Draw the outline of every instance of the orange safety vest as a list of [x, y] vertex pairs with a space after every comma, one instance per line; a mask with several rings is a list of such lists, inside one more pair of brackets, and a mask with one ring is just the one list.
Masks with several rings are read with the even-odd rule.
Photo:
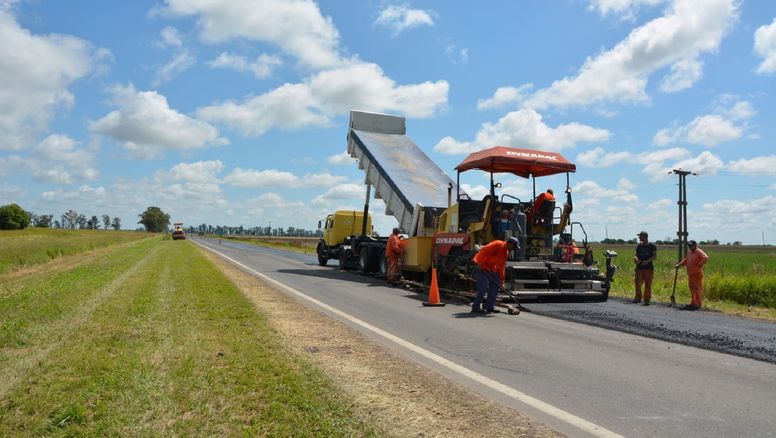
[[482, 271], [499, 272], [501, 281], [503, 282], [505, 277], [505, 269], [507, 257], [509, 252], [505, 241], [495, 240], [478, 250], [480, 251], [474, 256], [473, 260]]
[[399, 236], [396, 234], [391, 234], [388, 239], [387, 243], [386, 252], [386, 257], [391, 258], [396, 258], [400, 257], [401, 253], [401, 245]]
[[541, 205], [542, 205], [544, 201], [554, 201], [556, 200], [553, 194], [552, 194], [548, 192], [544, 192], [537, 196], [534, 202], [533, 209], [533, 211], [537, 213], [537, 215], [540, 211]]
[[708, 260], [708, 256], [701, 249], [696, 247], [695, 249], [690, 251], [687, 256], [678, 264], [681, 266], [686, 266], [688, 275], [692, 275], [698, 273], [703, 273], [703, 266]]

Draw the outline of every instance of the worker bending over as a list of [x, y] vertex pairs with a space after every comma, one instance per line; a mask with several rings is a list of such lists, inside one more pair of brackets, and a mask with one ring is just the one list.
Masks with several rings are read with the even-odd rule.
[[[472, 307], [472, 313], [499, 313], [495, 306], [499, 288], [504, 284], [506, 263], [509, 252], [519, 249], [519, 240], [514, 237], [509, 237], [506, 242], [501, 240], [495, 240], [480, 249], [473, 259], [474, 263], [477, 265], [476, 274], [476, 286], [477, 292]], [[487, 297], [484, 311], [481, 307], [482, 301], [485, 296]]]

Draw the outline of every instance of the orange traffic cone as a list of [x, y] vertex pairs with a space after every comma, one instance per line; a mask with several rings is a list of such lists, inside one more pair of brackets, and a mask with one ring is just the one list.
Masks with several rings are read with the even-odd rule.
[[429, 292], [429, 302], [422, 302], [423, 306], [437, 306], [440, 307], [446, 305], [440, 301], [439, 291], [437, 281], [436, 268], [432, 268], [432, 273], [431, 284]]

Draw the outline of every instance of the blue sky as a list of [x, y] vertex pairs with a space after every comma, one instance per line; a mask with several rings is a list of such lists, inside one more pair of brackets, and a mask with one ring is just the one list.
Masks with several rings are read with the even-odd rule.
[[[591, 238], [632, 238], [643, 228], [655, 239], [674, 238], [677, 226], [677, 177], [668, 172], [678, 167], [698, 174], [687, 178], [689, 238], [776, 244], [776, 2], [765, 0], [555, 0], [543, 2], [321, 1], [238, 0], [100, 1], [42, 1], [0, 0], [0, 205], [14, 202], [35, 213], [59, 216], [70, 208], [87, 215], [120, 216], [124, 228], [135, 228], [138, 214], [153, 204], [188, 225], [291, 226], [312, 229], [331, 209], [362, 208], [365, 194], [364, 175], [345, 154], [349, 110], [355, 109], [406, 116], [409, 136], [455, 180], [454, 167], [470, 152], [498, 145], [557, 151], [578, 165], [571, 179], [575, 207], [573, 219], [583, 223]], [[525, 200], [531, 196], [531, 182], [502, 174], [503, 191]], [[468, 171], [461, 180], [473, 198], [486, 194], [487, 176]], [[386, 232], [397, 222], [383, 215], [381, 201], [372, 200], [378, 231]], [[564, 189], [565, 178], [538, 179], [537, 188]]]

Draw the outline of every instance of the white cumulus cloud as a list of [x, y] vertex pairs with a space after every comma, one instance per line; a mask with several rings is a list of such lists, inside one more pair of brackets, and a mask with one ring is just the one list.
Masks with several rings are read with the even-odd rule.
[[526, 105], [533, 108], [563, 107], [578, 106], [607, 101], [626, 103], [647, 101], [646, 87], [650, 76], [668, 66], [676, 66], [664, 83], [667, 90], [686, 88], [700, 76], [698, 58], [701, 54], [716, 51], [721, 41], [737, 18], [737, 2], [733, 0], [705, 0], [701, 1], [675, 0], [667, 8], [664, 15], [632, 30], [626, 38], [611, 49], [593, 58], [587, 59], [576, 76], [555, 81], [550, 87], [539, 90], [527, 99]]
[[665, 2], [667, 0], [591, 0], [590, 2], [589, 9], [598, 11], [601, 16], [613, 15], [617, 16], [624, 20], [630, 20], [636, 17], [634, 16], [640, 8], [644, 6], [654, 6]]
[[172, 79], [186, 71], [196, 63], [196, 57], [189, 52], [185, 50], [178, 53], [167, 63], [156, 70], [152, 84], [155, 87], [172, 80]]
[[408, 85], [398, 85], [384, 74], [377, 64], [355, 62], [340, 68], [325, 70], [311, 76], [305, 83], [287, 84], [261, 95], [249, 98], [243, 102], [226, 102], [202, 108], [197, 112], [202, 119], [226, 124], [249, 136], [260, 136], [272, 128], [295, 129], [313, 126], [327, 126], [335, 115], [346, 115], [353, 108], [361, 108], [369, 111], [401, 113], [409, 117], [421, 118], [432, 116], [446, 106], [449, 84], [445, 81], [430, 82]]
[[190, 163], [180, 163], [172, 167], [169, 171], [161, 172], [157, 172], [157, 177], [163, 179], [168, 178], [177, 181], [184, 181], [204, 183], [214, 183], [218, 181], [217, 176], [224, 169], [224, 164], [219, 160], [210, 160], [206, 161], [201, 161]]
[[225, 52], [220, 54], [217, 58], [207, 63], [212, 68], [225, 68], [234, 70], [240, 72], [249, 73], [258, 79], [262, 79], [270, 77], [275, 69], [284, 63], [280, 57], [273, 55], [262, 54], [252, 61], [249, 61], [246, 57]]
[[633, 154], [629, 152], [625, 151], [608, 152], [602, 148], [598, 147], [578, 154], [576, 158], [576, 163], [583, 166], [595, 168], [606, 168], [617, 164], [621, 164], [627, 162], [633, 158]]
[[653, 145], [664, 146], [681, 141], [693, 144], [712, 147], [724, 142], [734, 140], [743, 136], [745, 126], [744, 121], [756, 114], [749, 102], [742, 101], [736, 103], [733, 107], [718, 114], [709, 114], [696, 117], [686, 125], [662, 129], [657, 132], [653, 138]]
[[275, 186], [275, 187], [298, 188], [312, 188], [329, 187], [337, 185], [346, 179], [345, 177], [333, 175], [327, 173], [313, 174], [307, 174], [303, 176], [298, 176], [290, 172], [273, 169], [256, 170], [250, 169], [235, 168], [230, 174], [223, 179], [224, 183], [234, 186], [255, 188]]
[[327, 156], [327, 162], [331, 164], [340, 165], [351, 165], [356, 161], [345, 151], [335, 155]]
[[25, 157], [14, 155], [0, 158], [0, 175], [9, 174], [16, 172], [23, 172], [31, 176], [34, 181], [66, 185], [81, 181], [91, 181], [96, 179], [99, 173], [95, 167], [95, 151], [79, 147], [80, 143], [63, 134], [56, 134], [48, 136], [30, 150], [29, 156]]
[[483, 124], [473, 142], [460, 142], [450, 137], [443, 138], [433, 149], [438, 152], [448, 154], [454, 154], [472, 152], [494, 146], [522, 147], [556, 151], [561, 149], [574, 147], [577, 143], [607, 141], [611, 135], [609, 131], [577, 123], [563, 124], [553, 128], [544, 123], [540, 114], [532, 109], [522, 109], [507, 114], [496, 122]]
[[55, 112], [74, 104], [75, 98], [68, 88], [75, 82], [91, 73], [105, 52], [94, 48], [89, 42], [70, 36], [57, 34], [37, 35], [21, 27], [10, 13], [0, 8], [0, 70], [2, 89], [0, 93], [0, 122], [0, 150], [19, 150], [31, 147], [34, 143], [36, 136], [46, 130]]
[[167, 0], [164, 5], [157, 8], [154, 13], [170, 16], [196, 16], [200, 39], [207, 43], [214, 44], [240, 38], [250, 41], [269, 42], [277, 45], [296, 58], [304, 65], [314, 68], [325, 68], [339, 65], [342, 61], [338, 52], [339, 42], [339, 34], [330, 17], [324, 17], [316, 3], [304, 0], [231, 0], [227, 2], [216, 0]]
[[495, 91], [493, 96], [486, 99], [478, 100], [477, 108], [481, 110], [488, 109], [496, 109], [518, 104], [521, 101], [525, 98], [525, 92], [533, 87], [529, 83], [517, 88], [508, 86], [504, 87], [500, 87]]
[[380, 12], [374, 24], [385, 26], [392, 29], [393, 35], [396, 36], [405, 30], [421, 26], [433, 26], [434, 22], [430, 12], [419, 9], [413, 9], [406, 5], [393, 5], [387, 7]]
[[768, 156], [762, 156], [749, 159], [741, 159], [730, 162], [727, 167], [729, 171], [750, 175], [765, 175], [776, 176], [776, 155], [770, 155]]
[[122, 143], [127, 150], [150, 157], [164, 149], [182, 150], [207, 147], [213, 145], [223, 145], [229, 143], [226, 139], [219, 137], [217, 129], [205, 122], [186, 116], [171, 108], [165, 97], [154, 91], [136, 91], [133, 86], [129, 85], [113, 87], [114, 102], [119, 108], [96, 121], [89, 122], [89, 128], [91, 132], [109, 137]]
[[770, 74], [776, 72], [776, 19], [775, 17], [769, 25], [764, 25], [758, 28], [754, 35], [754, 47], [755, 51], [763, 60], [756, 70], [758, 74]]

